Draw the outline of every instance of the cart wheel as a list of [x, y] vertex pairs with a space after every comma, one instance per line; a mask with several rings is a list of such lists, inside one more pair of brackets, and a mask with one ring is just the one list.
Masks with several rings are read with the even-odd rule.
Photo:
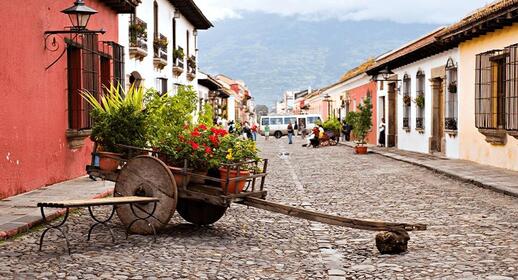
[[163, 162], [156, 158], [150, 156], [142, 155], [131, 159], [122, 169], [118, 177], [114, 190], [114, 196], [136, 196], [155, 197], [160, 199], [156, 206], [153, 216], [142, 221], [138, 219], [149, 216], [153, 210], [153, 203], [133, 205], [133, 211], [129, 205], [121, 205], [116, 208], [117, 214], [122, 223], [127, 226], [133, 223], [129, 231], [139, 234], [153, 234], [154, 230], [157, 230], [167, 225], [175, 211], [177, 203], [177, 187], [173, 175], [167, 166]]
[[193, 224], [198, 225], [208, 225], [212, 224], [216, 222], [225, 214], [227, 207], [224, 207], [211, 204], [196, 200], [192, 200], [180, 198], [178, 201], [177, 210], [181, 217], [187, 221]]

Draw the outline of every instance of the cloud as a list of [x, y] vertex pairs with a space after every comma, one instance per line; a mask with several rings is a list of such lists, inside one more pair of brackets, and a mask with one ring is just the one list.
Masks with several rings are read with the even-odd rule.
[[445, 24], [457, 21], [475, 9], [482, 7], [490, 1], [486, 0], [197, 0], [196, 3], [211, 20], [216, 21], [232, 18], [239, 18], [243, 12], [256, 12], [271, 13], [286, 16], [295, 16], [302, 20], [315, 21], [328, 19], [351, 20], [388, 20], [403, 23], [422, 23]]

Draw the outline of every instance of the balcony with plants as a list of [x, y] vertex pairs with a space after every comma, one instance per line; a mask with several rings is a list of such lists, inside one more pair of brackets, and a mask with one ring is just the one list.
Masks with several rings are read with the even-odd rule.
[[175, 76], [179, 76], [183, 73], [184, 69], [184, 63], [185, 55], [184, 51], [182, 47], [178, 47], [173, 50], [173, 75]]
[[187, 58], [187, 77], [189, 81], [195, 80], [197, 68], [196, 62], [196, 58], [194, 55]]
[[136, 59], [141, 60], [148, 55], [147, 36], [147, 23], [140, 19], [136, 17], [130, 21], [129, 30], [129, 51], [130, 57]]
[[159, 69], [163, 69], [167, 64], [167, 50], [168, 42], [167, 37], [162, 34], [159, 34], [159, 35], [155, 37], [153, 47], [154, 45], [154, 57], [153, 61], [155, 66]]

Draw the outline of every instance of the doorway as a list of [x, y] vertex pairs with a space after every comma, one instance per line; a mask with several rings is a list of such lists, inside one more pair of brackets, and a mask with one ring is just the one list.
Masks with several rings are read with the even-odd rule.
[[433, 78], [432, 81], [432, 136], [430, 140], [430, 153], [444, 153], [445, 142], [444, 135], [444, 80], [441, 78]]
[[396, 83], [389, 83], [388, 86], [388, 118], [387, 122], [388, 126], [387, 143], [387, 147], [397, 147], [397, 136], [398, 132], [397, 121], [397, 94]]

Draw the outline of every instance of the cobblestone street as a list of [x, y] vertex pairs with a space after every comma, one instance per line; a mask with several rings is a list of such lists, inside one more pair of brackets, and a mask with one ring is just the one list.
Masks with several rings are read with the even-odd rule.
[[151, 237], [133, 235], [125, 241], [123, 229], [117, 229], [118, 242], [113, 246], [108, 232], [99, 227], [91, 242], [85, 241], [90, 221], [88, 215], [75, 214], [68, 224], [73, 255], [69, 256], [64, 252], [64, 242], [51, 231], [42, 252], [38, 252], [37, 243], [42, 230], [32, 232], [0, 244], [0, 279], [64, 278], [69, 279], [151, 279], [158, 278], [181, 279], [440, 279], [518, 279], [518, 199], [454, 180], [425, 169], [374, 154], [362, 156], [353, 155], [352, 149], [342, 146], [313, 149], [302, 148], [300, 138], [292, 145], [287, 145], [287, 138], [259, 141], [263, 157], [270, 159], [269, 172], [267, 179], [268, 200], [353, 218], [428, 224], [428, 231], [410, 233], [409, 252], [403, 255], [383, 256], [378, 253], [374, 241], [375, 232], [329, 226], [233, 204], [225, 216], [213, 226], [200, 228], [187, 224], [176, 214], [171, 221], [170, 226], [159, 234], [156, 244]]

